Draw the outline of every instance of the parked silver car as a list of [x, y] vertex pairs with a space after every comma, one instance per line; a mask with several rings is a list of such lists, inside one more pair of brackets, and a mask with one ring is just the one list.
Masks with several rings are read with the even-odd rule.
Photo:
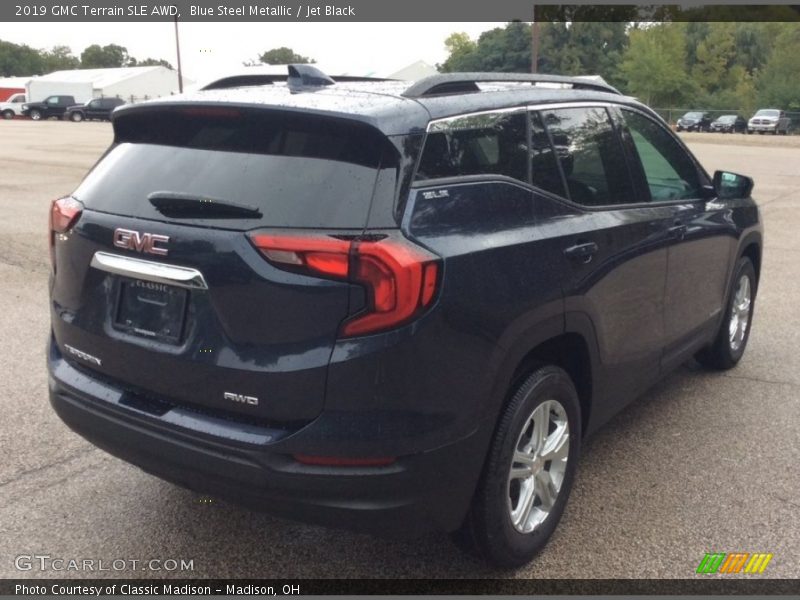
[[759, 109], [756, 113], [748, 122], [747, 127], [747, 134], [757, 132], [760, 134], [767, 132], [777, 135], [779, 133], [788, 134], [791, 126], [791, 119], [785, 115], [785, 112], [777, 109]]

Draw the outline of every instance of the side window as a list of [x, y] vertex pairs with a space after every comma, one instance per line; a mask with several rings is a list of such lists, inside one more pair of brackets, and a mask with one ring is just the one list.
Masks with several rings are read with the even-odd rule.
[[702, 186], [697, 168], [691, 159], [670, 133], [654, 121], [636, 112], [623, 109], [622, 113], [640, 161], [652, 201], [666, 201], [699, 198]]
[[567, 197], [562, 176], [557, 163], [557, 159], [547, 133], [542, 123], [541, 115], [537, 112], [532, 112], [530, 116], [531, 130], [531, 141], [530, 156], [532, 185], [562, 197]]
[[471, 175], [505, 175], [527, 183], [527, 144], [526, 113], [521, 111], [513, 113], [490, 113], [458, 117], [433, 124], [427, 136], [418, 168], [417, 179], [430, 179]]
[[597, 107], [547, 110], [542, 113], [542, 119], [549, 132], [566, 181], [569, 198], [574, 202], [588, 206], [616, 205], [637, 202], [621, 143], [614, 129], [606, 109]]
[[12, 101], [12, 103], [21, 103], [25, 101], [25, 96], [19, 95], [20, 96], [16, 96]]
[[57, 105], [59, 102], [59, 97], [55, 96], [53, 96], [47, 99], [47, 104], [52, 105]]

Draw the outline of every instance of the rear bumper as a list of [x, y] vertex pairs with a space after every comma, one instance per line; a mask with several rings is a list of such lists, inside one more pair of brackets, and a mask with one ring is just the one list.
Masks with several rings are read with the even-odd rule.
[[[294, 431], [226, 420], [174, 406], [161, 414], [145, 401], [138, 404], [130, 393], [98, 379], [64, 360], [51, 340], [48, 356], [50, 401], [57, 414], [71, 429], [102, 449], [167, 481], [285, 518], [395, 537], [409, 537], [433, 530], [452, 530], [458, 527], [467, 511], [482, 460], [483, 445], [476, 434], [442, 447], [397, 458], [393, 464], [383, 467], [329, 467], [302, 465], [291, 458], [291, 453], [301, 453], [296, 440], [347, 438], [347, 414], [331, 419], [320, 418]], [[352, 455], [352, 449], [343, 444], [340, 456]], [[332, 430], [332, 423], [339, 423], [339, 431]]]

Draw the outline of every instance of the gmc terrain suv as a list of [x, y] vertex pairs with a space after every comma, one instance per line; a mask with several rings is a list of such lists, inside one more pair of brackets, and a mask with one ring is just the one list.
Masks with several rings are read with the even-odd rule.
[[52, 203], [51, 336], [48, 359], [51, 403], [65, 423], [98, 446], [168, 481], [291, 518], [385, 534], [413, 535], [433, 529], [458, 532], [456, 538], [499, 566], [521, 565], [541, 549], [561, 518], [573, 483], [582, 439], [666, 373], [693, 356], [710, 368], [729, 369], [740, 360], [747, 344], [761, 263], [762, 231], [750, 178], [720, 171], [711, 179], [665, 123], [647, 107], [603, 84], [585, 79], [538, 75], [465, 73], [433, 76], [417, 82], [335, 82], [312, 66], [292, 66], [283, 81], [207, 91], [119, 108], [113, 113], [114, 143], [73, 193]]

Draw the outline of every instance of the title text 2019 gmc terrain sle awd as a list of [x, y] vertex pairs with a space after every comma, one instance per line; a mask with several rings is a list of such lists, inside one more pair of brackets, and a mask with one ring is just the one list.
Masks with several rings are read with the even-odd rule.
[[381, 533], [410, 535], [433, 529], [447, 530], [498, 565], [521, 565], [545, 544], [564, 512], [583, 438], [663, 375], [692, 356], [711, 368], [733, 368], [747, 344], [761, 262], [762, 232], [750, 178], [720, 171], [711, 179], [682, 143], [650, 109], [603, 84], [578, 78], [505, 74], [440, 74], [412, 84], [372, 81], [336, 83], [312, 67], [296, 65], [282, 83], [273, 75], [261, 85], [203, 91], [115, 110], [113, 144], [72, 195], [52, 203], [51, 338], [48, 355], [51, 403], [65, 423], [98, 446], [164, 479], [287, 517]]

